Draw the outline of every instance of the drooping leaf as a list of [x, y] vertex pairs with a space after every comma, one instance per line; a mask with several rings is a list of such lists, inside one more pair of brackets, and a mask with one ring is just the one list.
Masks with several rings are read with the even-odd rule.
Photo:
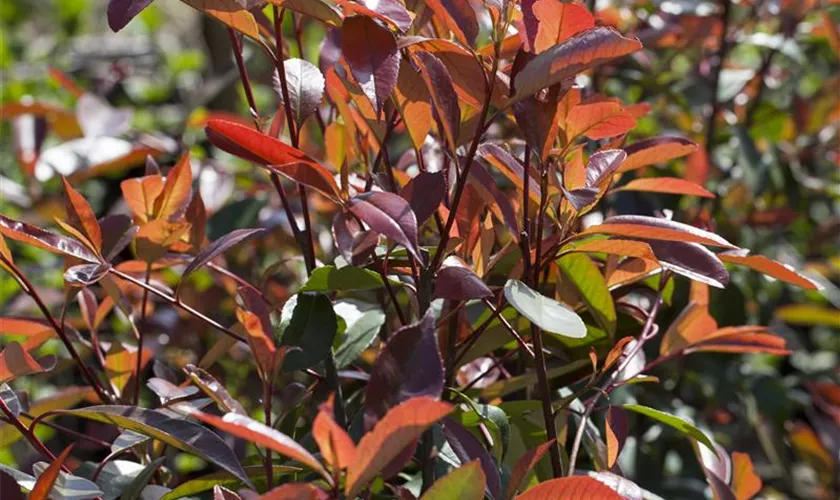
[[588, 256], [578, 253], [573, 253], [564, 256], [557, 260], [559, 267], [565, 278], [569, 280], [597, 321], [611, 336], [615, 333], [617, 316], [612, 297], [600, 270]]
[[[337, 319], [330, 300], [327, 296], [319, 293], [302, 293], [297, 295], [290, 321], [280, 338], [280, 343], [284, 345], [301, 348], [287, 354], [283, 366], [283, 371], [293, 371], [310, 367], [324, 360], [329, 353], [337, 330]], [[287, 308], [284, 307], [284, 316]]]
[[456, 498], [466, 500], [481, 500], [484, 498], [485, 486], [485, 475], [478, 460], [474, 460], [453, 470], [445, 476], [437, 480], [420, 498], [420, 500], [444, 500]]
[[594, 27], [594, 18], [584, 6], [572, 3], [565, 3], [558, 0], [536, 0], [531, 8], [535, 17], [539, 22], [536, 37], [534, 43], [534, 51], [538, 53], [558, 44], [583, 31]]
[[815, 290], [819, 289], [818, 285], [814, 282], [795, 271], [780, 263], [760, 255], [751, 255], [743, 256], [727, 253], [722, 253], [717, 255], [720, 260], [726, 263], [730, 263], [750, 268], [766, 275], [793, 285], [798, 286], [807, 290]]
[[607, 451], [607, 465], [611, 468], [614, 466], [623, 447], [629, 431], [627, 416], [625, 411], [619, 407], [614, 406], [610, 406], [606, 416], [605, 431]]
[[97, 219], [89, 203], [67, 182], [66, 178], [62, 177], [63, 186], [65, 191], [66, 209], [70, 223], [80, 231], [92, 245], [95, 251], [101, 251], [102, 245], [102, 233]]
[[674, 159], [689, 155], [697, 150], [697, 144], [687, 139], [679, 137], [663, 136], [636, 142], [624, 148], [627, 157], [619, 168], [619, 172], [625, 172], [641, 168], [645, 166], [667, 162]]
[[384, 192], [368, 192], [357, 195], [349, 201], [350, 211], [374, 231], [387, 237], [395, 242], [404, 246], [418, 261], [422, 260], [419, 252], [417, 238], [417, 220], [414, 212], [406, 200], [396, 194]]
[[397, 82], [400, 63], [400, 57], [393, 34], [368, 16], [351, 16], [344, 20], [341, 30], [341, 45], [342, 53], [355, 79], [372, 104], [377, 117], [381, 114], [384, 104]]
[[124, 28], [127, 24], [154, 0], [110, 0], [107, 9], [108, 24], [112, 31], [117, 32]]
[[419, 322], [403, 327], [392, 334], [377, 358], [371, 371], [365, 394], [365, 427], [370, 429], [376, 421], [384, 416], [391, 407], [416, 396], [425, 396], [436, 399], [440, 397], [444, 383], [444, 368], [434, 328], [434, 317], [428, 312]]
[[72, 443], [56, 458], [38, 478], [28, 497], [31, 500], [48, 500], [54, 485], [61, 471], [62, 466], [69, 456], [74, 446]]
[[13, 240], [37, 247], [54, 253], [72, 256], [87, 262], [94, 263], [100, 262], [99, 257], [79, 241], [46, 231], [35, 226], [15, 220], [0, 214], [0, 234]]
[[479, 30], [479, 28], [476, 14], [469, 0], [427, 0], [426, 4], [445, 24], [454, 34], [457, 39], [464, 45], [468, 47], [473, 46]]
[[331, 478], [320, 462], [309, 452], [290, 437], [247, 416], [234, 413], [228, 413], [220, 417], [196, 411], [190, 414], [199, 420], [246, 441], [265, 447], [294, 460], [314, 470], [323, 476], [329, 481]]
[[354, 498], [388, 465], [408, 446], [416, 440], [433, 424], [453, 411], [451, 404], [440, 402], [428, 397], [415, 397], [404, 402], [393, 408], [378, 421], [371, 431], [363, 436], [357, 447], [357, 459], [348, 467], [345, 491], [347, 497]]
[[457, 144], [460, 129], [461, 113], [456, 93], [449, 72], [444, 64], [435, 56], [429, 52], [423, 50], [414, 52], [414, 60], [417, 66], [430, 94], [432, 104], [441, 128], [442, 135], [449, 148], [454, 148]]
[[572, 476], [543, 482], [533, 487], [516, 497], [517, 500], [544, 500], [548, 499], [557, 500], [624, 500], [624, 498], [607, 486], [593, 478], [582, 476]]
[[433, 297], [451, 300], [476, 300], [492, 296], [492, 292], [480, 278], [471, 270], [467, 264], [457, 257], [452, 256], [445, 259], [441, 267], [435, 275], [435, 289]]
[[420, 172], [417, 176], [412, 179], [400, 190], [399, 195], [407, 200], [415, 214], [418, 225], [422, 224], [433, 215], [446, 195], [446, 183], [442, 172]]
[[646, 178], [634, 179], [614, 191], [632, 191], [649, 192], [671, 194], [677, 194], [710, 198], [714, 198], [715, 195], [701, 186], [692, 182], [683, 179], [670, 177], [657, 177], [653, 178]]
[[736, 247], [718, 235], [689, 225], [661, 218], [635, 215], [609, 217], [601, 224], [589, 228], [580, 233], [581, 235], [588, 234], [607, 234], [626, 237], [653, 240], [662, 240], [695, 243], [732, 249]]
[[693, 439], [701, 443], [710, 449], [713, 453], [717, 453], [711, 440], [693, 424], [682, 418], [651, 408], [644, 406], [632, 404], [624, 404], [622, 408], [642, 414], [659, 422], [673, 428], [684, 435]]
[[201, 426], [185, 420], [173, 418], [158, 411], [129, 406], [105, 406], [89, 407], [77, 410], [58, 410], [57, 414], [88, 419], [134, 431], [158, 440], [180, 450], [200, 456], [209, 462], [231, 473], [249, 486], [251, 483], [231, 449], [215, 434]]
[[259, 30], [257, 22], [253, 14], [245, 9], [234, 0], [181, 0], [181, 1], [221, 22], [231, 28], [255, 40], [260, 40]]
[[209, 140], [218, 147], [230, 153], [266, 166], [271, 170], [281, 174], [295, 181], [312, 188], [337, 201], [340, 197], [340, 191], [332, 175], [328, 170], [301, 151], [254, 129], [234, 122], [218, 119], [212, 119], [207, 122], [206, 132]]
[[[284, 69], [289, 98], [291, 107], [296, 124], [300, 127], [306, 118], [316, 112], [318, 106], [322, 100], [325, 88], [325, 80], [320, 70], [313, 64], [302, 59], [292, 58], [284, 61]], [[275, 93], [282, 99], [282, 90], [279, 78], [275, 73], [274, 86]]]
[[581, 318], [576, 313], [566, 306], [533, 290], [521, 281], [512, 279], [507, 282], [504, 289], [505, 298], [517, 311], [543, 330], [571, 338], [582, 338], [586, 336], [586, 327]]
[[544, 51], [527, 64], [517, 75], [514, 84], [515, 92], [512, 103], [535, 94], [541, 89], [559, 83], [585, 70], [640, 50], [642, 46], [638, 39], [624, 37], [612, 28], [604, 27], [597, 27], [578, 34], [567, 40]]
[[227, 234], [199, 252], [187, 266], [182, 275], [182, 280], [214, 259], [234, 246], [251, 237], [264, 231], [263, 229], [258, 228], [256, 229], [239, 229]]
[[368, 269], [351, 266], [346, 266], [339, 268], [332, 266], [323, 266], [313, 270], [309, 278], [300, 290], [302, 292], [326, 292], [379, 289], [383, 287], [384, 283], [381, 276], [377, 273]]

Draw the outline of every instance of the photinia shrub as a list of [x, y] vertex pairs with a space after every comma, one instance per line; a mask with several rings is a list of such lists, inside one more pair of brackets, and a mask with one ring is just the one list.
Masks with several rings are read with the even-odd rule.
[[[768, 131], [783, 109], [767, 96], [797, 58], [815, 58], [837, 84], [837, 8], [811, 12], [794, 2], [712, 2], [703, 9], [678, 2], [617, 2], [624, 7], [556, 0], [181, 0], [225, 29], [246, 110], [192, 109], [177, 132], [132, 130], [133, 109], [54, 68], [49, 77], [74, 108], [29, 98], [3, 103], [2, 118], [12, 123], [16, 169], [26, 203], [4, 204], [0, 220], [0, 264], [9, 278], [0, 325], [0, 440], [0, 485], [4, 498], [65, 499], [291, 498], [568, 499], [706, 498], [746, 500], [764, 492], [830, 499], [837, 491], [838, 373], [834, 340], [833, 367], [809, 370], [787, 356], [804, 345], [793, 326], [823, 328], [808, 341], [825, 346], [824, 331], [837, 329], [837, 254], [829, 234], [808, 248], [826, 262], [805, 272], [749, 249], [773, 247], [738, 226], [769, 227], [832, 209], [836, 229], [837, 171], [837, 95], [810, 88], [814, 106], [797, 100], [785, 133]], [[162, 1], [109, 0], [106, 19], [112, 31], [129, 30]], [[820, 210], [786, 213], [787, 181], [818, 193]], [[675, 66], [701, 65], [686, 91], [697, 109], [675, 97]], [[824, 180], [807, 170], [810, 161], [835, 168]], [[820, 21], [809, 42], [796, 38]], [[42, 152], [46, 136], [64, 141]], [[772, 178], [783, 157], [789, 170]], [[754, 51], [734, 59], [742, 45]], [[46, 277], [61, 267], [61, 281]]]

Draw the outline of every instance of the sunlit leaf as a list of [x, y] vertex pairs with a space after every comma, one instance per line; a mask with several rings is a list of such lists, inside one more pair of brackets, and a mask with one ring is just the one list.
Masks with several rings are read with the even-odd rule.
[[484, 498], [485, 484], [485, 476], [478, 460], [474, 460], [453, 470], [445, 476], [437, 480], [420, 498], [420, 500], [445, 500], [457, 498], [467, 500], [481, 500]]
[[446, 27], [450, 29], [461, 44], [469, 47], [473, 45], [478, 34], [479, 28], [476, 13], [468, 0], [427, 0], [426, 4], [443, 22]]
[[332, 266], [324, 266], [314, 269], [309, 278], [300, 290], [302, 292], [325, 292], [380, 289], [385, 285], [379, 274], [371, 270], [352, 266], [346, 266], [339, 268]]
[[685, 156], [697, 151], [697, 144], [687, 139], [679, 137], [663, 136], [636, 142], [628, 146], [624, 147], [627, 157], [619, 168], [619, 172], [625, 172], [641, 168], [645, 166], [656, 164], [665, 163], [671, 160]]
[[693, 424], [682, 418], [651, 408], [644, 406], [632, 404], [624, 404], [622, 408], [636, 412], [646, 416], [675, 429], [681, 433], [696, 440], [706, 446], [714, 453], [716, 453], [715, 447], [709, 438]]
[[572, 310], [566, 306], [531, 289], [524, 283], [518, 280], [508, 280], [504, 289], [505, 298], [517, 311], [543, 330], [571, 338], [582, 338], [586, 336], [586, 327], [581, 318]]
[[762, 490], [762, 482], [755, 470], [751, 459], [748, 454], [739, 452], [733, 452], [731, 457], [732, 459], [732, 480], [730, 486], [737, 500], [748, 500], [752, 498]]
[[364, 16], [353, 16], [345, 19], [341, 29], [341, 45], [342, 53], [349, 66], [353, 76], [360, 86], [372, 104], [377, 116], [382, 112], [384, 104], [397, 82], [399, 72], [400, 58], [395, 39], [391, 32], [378, 24], [371, 18]]
[[607, 464], [611, 469], [615, 464], [627, 438], [629, 429], [626, 412], [622, 408], [614, 406], [610, 406], [605, 421], [605, 432], [607, 451]]
[[819, 289], [817, 284], [804, 276], [780, 263], [760, 255], [751, 255], [743, 256], [725, 253], [718, 254], [718, 256], [723, 262], [730, 263], [750, 268], [766, 275], [793, 285], [809, 290], [815, 290]]
[[312, 436], [318, 446], [324, 460], [334, 472], [343, 470], [350, 466], [356, 459], [356, 448], [353, 441], [344, 429], [336, 423], [332, 414], [332, 406], [324, 404], [320, 409], [312, 424]]
[[613, 191], [632, 191], [649, 192], [671, 194], [677, 194], [710, 198], [714, 198], [715, 195], [699, 185], [683, 179], [668, 177], [657, 177], [653, 178], [646, 178], [634, 179]]
[[417, 222], [416, 215], [406, 200], [399, 196], [392, 193], [382, 192], [368, 192], [357, 195], [349, 201], [350, 211], [374, 231], [385, 236], [397, 243], [402, 245], [418, 260], [422, 260], [418, 249], [417, 232]]
[[584, 30], [594, 27], [594, 18], [584, 6], [571, 3], [564, 3], [559, 0], [538, 0], [532, 4], [533, 14], [539, 22], [536, 37], [534, 43], [534, 51], [538, 53], [562, 42]]
[[32, 225], [12, 219], [0, 214], [0, 233], [10, 239], [40, 248], [54, 253], [72, 256], [91, 263], [100, 263], [100, 258], [83, 244], [78, 241], [44, 230]]
[[51, 370], [55, 365], [55, 357], [46, 358], [40, 362], [36, 360], [17, 342], [9, 342], [0, 352], [0, 383], [8, 382], [22, 376], [38, 373]]
[[[296, 124], [300, 127], [306, 118], [316, 112], [317, 108], [321, 101], [325, 90], [325, 80], [320, 70], [310, 62], [301, 59], [293, 58], [284, 60], [284, 69], [290, 104]], [[279, 78], [275, 73], [274, 88], [275, 92], [282, 100], [283, 94]]]
[[612, 297], [600, 270], [588, 256], [578, 253], [572, 253], [564, 256], [557, 260], [558, 265], [564, 276], [573, 286], [600, 325], [611, 335], [615, 333], [617, 317]]
[[154, 213], [156, 219], [170, 220], [182, 215], [190, 200], [193, 178], [190, 163], [190, 156], [187, 152], [169, 172], [166, 178], [160, 195], [155, 199], [154, 206]]
[[619, 100], [599, 97], [582, 102], [573, 108], [567, 116], [564, 128], [567, 141], [583, 136], [593, 140], [608, 138], [624, 134], [633, 128], [637, 122], [624, 108]]
[[581, 476], [575, 476], [557, 479], [553, 479], [541, 483], [529, 489], [515, 498], [519, 500], [544, 500], [548, 499], [557, 500], [623, 500], [622, 496], [618, 495], [615, 491], [602, 483], [592, 478]]
[[236, 0], [180, 0], [183, 2], [200, 11], [205, 13], [241, 33], [255, 40], [260, 40], [259, 30], [258, 25], [253, 15], [242, 7]]
[[775, 313], [775, 317], [780, 320], [791, 324], [809, 326], [815, 326], [820, 325], [835, 328], [840, 328], [840, 310], [831, 307], [814, 304], [791, 304], [776, 309]]
[[604, 234], [652, 240], [678, 241], [730, 248], [737, 248], [719, 235], [689, 225], [661, 218], [635, 215], [609, 217], [601, 224], [586, 229], [580, 234]]
[[65, 462], [69, 456], [74, 446], [71, 444], [56, 458], [38, 478], [28, 497], [31, 500], [47, 500], [51, 496], [51, 492]]
[[401, 64], [397, 82], [394, 92], [395, 101], [403, 121], [415, 148], [422, 148], [432, 124], [432, 110], [430, 100], [430, 94], [426, 84], [416, 69], [410, 64]]
[[70, 223], [82, 231], [84, 235], [97, 251], [101, 251], [102, 247], [102, 233], [97, 218], [90, 205], [67, 181], [66, 178], [62, 177], [63, 186], [65, 191], [66, 207]]

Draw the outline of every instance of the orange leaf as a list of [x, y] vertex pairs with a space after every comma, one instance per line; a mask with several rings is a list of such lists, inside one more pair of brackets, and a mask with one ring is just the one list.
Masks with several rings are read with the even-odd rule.
[[623, 500], [622, 496], [606, 485], [592, 478], [581, 476], [574, 476], [546, 481], [531, 488], [515, 498], [518, 500]]
[[345, 491], [348, 498], [354, 498], [394, 459], [402, 453], [404, 449], [420, 437], [427, 428], [453, 411], [453, 406], [427, 397], [416, 397], [408, 400], [392, 408], [374, 427], [370, 432], [363, 436], [357, 448], [356, 459], [348, 468]]
[[237, 123], [218, 119], [212, 119], [207, 122], [206, 132], [209, 140], [218, 147], [234, 155], [268, 166], [269, 170], [282, 174], [299, 183], [313, 188], [336, 201], [340, 200], [340, 192], [333, 176], [327, 169], [301, 151], [254, 129]]
[[136, 249], [138, 256], [147, 262], [152, 263], [162, 256], [169, 248], [180, 240], [191, 229], [191, 224], [184, 222], [172, 222], [162, 219], [157, 219], [144, 224], [137, 233], [136, 238]]
[[29, 496], [29, 500], [48, 500], [54, 485], [59, 476], [62, 467], [69, 455], [75, 445], [71, 444], [50, 464], [38, 478]]
[[697, 144], [690, 140], [679, 137], [673, 137], [663, 136], [636, 142], [624, 148], [627, 157], [619, 168], [617, 172], [624, 172], [637, 169], [646, 166], [659, 163], [664, 163], [671, 160], [685, 156], [697, 151]]
[[558, 0], [538, 0], [532, 4], [533, 14], [539, 21], [535, 43], [535, 52], [539, 53], [551, 47], [564, 41], [580, 32], [594, 27], [594, 18], [584, 6], [571, 3], [564, 3]]
[[45, 320], [30, 318], [0, 317], [0, 336], [5, 335], [10, 335], [31, 337], [46, 331], [53, 332], [51, 325]]
[[643, 259], [632, 258], [626, 259], [618, 264], [615, 268], [608, 268], [607, 277], [607, 286], [611, 289], [638, 281], [652, 274], [660, 268], [659, 262]]
[[246, 10], [240, 3], [235, 0], [182, 0], [183, 2], [200, 11], [205, 13], [226, 25], [255, 40], [260, 41], [259, 29], [256, 20], [252, 14]]
[[621, 339], [611, 348], [607, 355], [603, 366], [601, 370], [603, 373], [610, 369], [618, 360], [621, 355], [624, 351], [626, 345], [634, 339], [628, 336]]
[[608, 411], [606, 417], [605, 428], [607, 452], [607, 467], [611, 468], [614, 466], [621, 451], [625, 440], [628, 434], [628, 424], [626, 411], [620, 407], [611, 406]]
[[611, 239], [605, 240], [592, 240], [586, 241], [564, 250], [560, 253], [582, 252], [587, 253], [603, 253], [611, 255], [615, 255], [639, 258], [656, 262], [657, 260], [652, 250], [648, 244], [644, 242], [631, 240]]
[[331, 466], [335, 475], [341, 470], [349, 467], [356, 460], [356, 447], [353, 441], [343, 428], [338, 425], [333, 418], [331, 405], [322, 405], [313, 423], [312, 432], [313, 437], [318, 445], [325, 462]]
[[0, 353], [0, 383], [8, 382], [18, 377], [45, 371], [45, 369], [26, 351], [22, 348], [21, 344], [14, 342], [10, 342]]
[[180, 216], [189, 202], [192, 188], [192, 173], [190, 163], [190, 156], [188, 152], [181, 157], [181, 158], [166, 177], [160, 196], [155, 199], [154, 206], [155, 219], [172, 220]]
[[64, 186], [66, 202], [66, 209], [70, 223], [81, 230], [97, 251], [101, 251], [102, 243], [102, 236], [100, 227], [96, 216], [87, 200], [80, 194], [68, 183], [67, 179], [62, 176], [62, 181]]
[[511, 473], [504, 499], [512, 499], [536, 466], [549, 450], [551, 446], [556, 446], [556, 440], [552, 439], [534, 448], [529, 450], [521, 456]]
[[686, 350], [687, 354], [693, 352], [753, 353], [761, 353], [777, 355], [788, 355], [791, 351], [786, 348], [786, 343], [784, 339], [775, 335], [766, 332], [766, 327], [741, 326], [723, 328], [714, 332], [705, 339]]
[[645, 239], [688, 242], [712, 246], [732, 248], [737, 248], [721, 237], [713, 233], [685, 224], [665, 219], [645, 216], [627, 215], [629, 216], [617, 216], [609, 218], [599, 225], [593, 226], [583, 231], [579, 235], [594, 234], [606, 234]]
[[819, 290], [818, 285], [795, 271], [776, 261], [760, 255], [756, 255], [740, 256], [723, 253], [717, 255], [722, 261], [747, 267], [762, 273], [766, 275], [799, 287], [810, 290]]
[[564, 81], [583, 71], [642, 49], [642, 45], [637, 38], [626, 38], [612, 28], [604, 27], [597, 27], [578, 34], [562, 43], [549, 48], [530, 61], [517, 75], [514, 83], [516, 91], [511, 103], [535, 94], [542, 89]]
[[739, 452], [733, 452], [731, 456], [732, 458], [732, 475], [731, 488], [737, 500], [748, 500], [759, 493], [762, 487], [762, 481], [755, 472], [753, 464], [748, 454]]
[[141, 177], [128, 179], [121, 182], [121, 188], [123, 195], [125, 201], [134, 216], [135, 221], [142, 223], [147, 222], [152, 219], [155, 211], [155, 201], [163, 190], [163, 178], [159, 175], [152, 175]]
[[706, 305], [691, 302], [671, 324], [663, 336], [660, 346], [660, 356], [665, 356], [702, 340], [706, 336], [717, 329], [717, 323], [709, 313]]
[[274, 360], [276, 348], [268, 333], [273, 330], [266, 331], [266, 326], [260, 318], [252, 312], [241, 309], [237, 309], [236, 314], [238, 319], [245, 329], [248, 336], [248, 342], [255, 358], [260, 369], [263, 380], [268, 380], [273, 371]]
[[616, 99], [597, 98], [578, 104], [569, 112], [565, 126], [566, 138], [569, 143], [582, 135], [594, 140], [617, 136], [626, 133], [634, 127], [636, 122], [632, 115], [625, 111], [620, 101]]
[[654, 178], [641, 178], [632, 180], [626, 184], [612, 191], [636, 191], [688, 195], [710, 198], [714, 198], [715, 195], [699, 185], [683, 179], [670, 177], [658, 177]]

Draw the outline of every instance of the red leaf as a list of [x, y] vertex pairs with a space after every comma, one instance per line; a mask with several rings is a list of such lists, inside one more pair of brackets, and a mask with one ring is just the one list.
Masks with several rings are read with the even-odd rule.
[[520, 500], [624, 500], [621, 496], [612, 489], [595, 479], [581, 476], [574, 476], [546, 481], [531, 488], [515, 498]]
[[579, 234], [608, 234], [627, 237], [655, 240], [677, 241], [697, 243], [713, 246], [732, 248], [737, 248], [723, 238], [715, 234], [696, 227], [662, 218], [634, 215], [609, 217], [602, 224], [588, 228]]
[[[491, 143], [484, 143], [479, 146], [478, 152], [481, 158], [494, 167], [516, 186], [520, 191], [524, 188], [523, 177], [523, 167], [521, 163], [508, 152], [495, 144]], [[529, 183], [529, 197], [533, 203], [540, 204], [540, 191], [539, 182], [532, 174]]]
[[479, 29], [476, 13], [472, 7], [469, 0], [426, 0], [426, 4], [443, 22], [452, 32], [458, 40], [465, 46], [470, 47], [474, 45]]
[[260, 496], [257, 500], [328, 500], [331, 496], [313, 484], [309, 483], [286, 483]]
[[766, 275], [799, 287], [810, 290], [819, 290], [818, 285], [802, 275], [778, 262], [760, 255], [754, 255], [740, 256], [726, 253], [722, 253], [717, 255], [723, 262], [732, 263], [737, 265], [744, 266], [762, 273]]
[[679, 137], [662, 136], [637, 142], [625, 147], [627, 157], [619, 168], [619, 172], [624, 172], [637, 169], [645, 166], [665, 162], [688, 155], [697, 150], [697, 144], [687, 139]]
[[769, 333], [762, 333], [767, 331], [766, 327], [740, 326], [742, 327], [728, 327], [719, 329], [688, 348], [685, 353], [698, 352], [750, 353], [763, 353], [777, 355], [788, 355], [791, 351], [786, 348], [785, 339]]
[[32, 225], [17, 221], [0, 214], [0, 233], [8, 238], [55, 253], [72, 256], [91, 263], [98, 263], [102, 260], [79, 241], [49, 232]]
[[356, 447], [353, 441], [343, 428], [336, 423], [332, 415], [332, 409], [330, 405], [322, 405], [312, 425], [312, 435], [319, 448], [324, 461], [330, 466], [336, 476], [340, 471], [349, 467], [356, 460]]
[[586, 241], [564, 250], [560, 253], [572, 252], [603, 253], [610, 255], [614, 255], [632, 257], [648, 260], [656, 261], [656, 257], [648, 244], [644, 242], [631, 240], [610, 239], [608, 240], [592, 240]]
[[414, 212], [408, 203], [401, 197], [392, 193], [380, 192], [368, 192], [359, 195], [349, 201], [350, 211], [374, 231], [387, 237], [395, 242], [404, 246], [418, 261], [422, 260], [419, 251], [417, 239], [417, 220]]
[[83, 234], [92, 245], [95, 251], [100, 252], [102, 248], [102, 235], [100, 227], [95, 214], [87, 200], [72, 187], [68, 182], [66, 178], [62, 177], [65, 193], [66, 209], [69, 221], [73, 226], [82, 231]]
[[409, 400], [391, 409], [382, 419], [378, 421], [372, 430], [363, 436], [357, 448], [357, 460], [348, 467], [345, 491], [348, 498], [354, 498], [397, 456], [408, 446], [421, 436], [430, 426], [453, 411], [453, 406], [427, 397], [417, 397]]
[[657, 177], [653, 178], [641, 178], [632, 180], [626, 184], [613, 191], [635, 191], [685, 195], [709, 198], [714, 198], [715, 195], [699, 185], [683, 179], [670, 177]]
[[643, 47], [637, 38], [626, 38], [612, 28], [604, 27], [596, 27], [575, 36], [543, 52], [531, 61], [516, 75], [514, 102], [535, 94], [541, 89], [559, 83], [585, 70], [637, 51]]
[[372, 104], [377, 115], [383, 110], [384, 104], [397, 82], [400, 63], [400, 56], [393, 34], [369, 17], [363, 16], [353, 16], [345, 19], [341, 29], [341, 47], [344, 58], [347, 62], [354, 77]]
[[237, 123], [218, 119], [210, 119], [207, 124], [207, 136], [212, 143], [221, 149], [250, 161], [268, 166], [269, 170], [279, 173], [299, 183], [310, 187], [336, 201], [340, 200], [340, 192], [334, 178], [327, 169], [301, 151], [256, 130]]
[[421, 172], [404, 186], [400, 191], [400, 196], [407, 200], [415, 214], [418, 224], [422, 224], [433, 215], [446, 195], [446, 185], [444, 176], [442, 172]]
[[470, 184], [491, 210], [496, 219], [504, 223], [509, 230], [512, 238], [518, 240], [519, 236], [518, 221], [511, 202], [499, 188], [496, 181], [481, 162], [474, 161], [469, 172], [469, 180]]
[[69, 456], [74, 446], [72, 443], [56, 458], [38, 478], [29, 495], [28, 500], [48, 500], [52, 491], [53, 487], [61, 472], [61, 469]]
[[580, 32], [594, 27], [594, 18], [584, 6], [572, 3], [564, 3], [559, 0], [537, 0], [532, 7], [533, 14], [539, 21], [534, 47], [534, 51], [538, 53], [564, 41]]
[[191, 195], [193, 178], [190, 163], [190, 156], [187, 151], [181, 158], [166, 177], [160, 196], [157, 197], [154, 203], [154, 213], [156, 219], [173, 220], [181, 216], [189, 203]]
[[550, 440], [533, 449], [527, 451], [518, 461], [511, 473], [508, 483], [505, 498], [509, 500], [514, 497], [517, 491], [521, 488], [536, 465], [542, 459], [552, 446], [556, 446], [555, 440]]
[[442, 134], [446, 141], [449, 148], [454, 148], [457, 144], [460, 127], [461, 113], [457, 96], [449, 72], [446, 67], [437, 57], [426, 51], [415, 51], [414, 60], [417, 64], [421, 75], [430, 93], [432, 103], [442, 130]]
[[636, 119], [626, 111], [618, 99], [596, 98], [577, 105], [571, 110], [566, 119], [565, 130], [567, 142], [571, 142], [582, 135], [590, 139], [595, 140], [618, 136], [626, 133], [636, 125]]

